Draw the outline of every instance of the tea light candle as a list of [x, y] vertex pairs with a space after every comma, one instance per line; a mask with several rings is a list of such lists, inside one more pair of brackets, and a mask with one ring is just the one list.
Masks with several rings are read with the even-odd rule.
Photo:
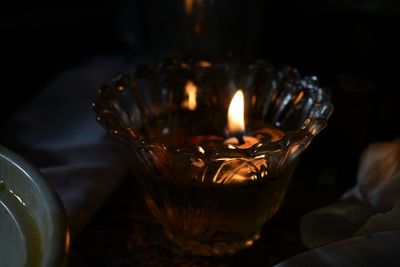
[[[227, 113], [227, 126], [225, 130], [225, 137], [214, 135], [196, 135], [188, 138], [187, 143], [199, 145], [206, 147], [215, 147], [221, 145], [229, 146], [230, 145], [240, 149], [246, 149], [251, 147], [257, 143], [266, 139], [272, 141], [276, 141], [280, 139], [284, 136], [284, 132], [274, 127], [267, 127], [248, 133], [246, 131], [244, 116], [244, 94], [242, 90], [238, 89], [232, 98]], [[182, 106], [186, 106], [188, 100], [185, 99]]]

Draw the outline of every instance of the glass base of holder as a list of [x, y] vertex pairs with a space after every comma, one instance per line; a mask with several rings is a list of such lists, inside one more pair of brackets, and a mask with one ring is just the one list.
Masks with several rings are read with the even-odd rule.
[[188, 252], [194, 255], [205, 256], [218, 256], [231, 255], [242, 249], [247, 248], [252, 246], [254, 242], [260, 238], [260, 233], [258, 232], [248, 238], [243, 240], [225, 241], [216, 241], [196, 240], [189, 238], [182, 234], [172, 232], [164, 228], [164, 231], [169, 240], [178, 245], [183, 251]]

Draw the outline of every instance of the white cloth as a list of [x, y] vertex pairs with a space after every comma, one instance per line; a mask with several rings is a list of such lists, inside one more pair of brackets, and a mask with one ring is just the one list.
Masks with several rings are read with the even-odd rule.
[[119, 149], [118, 145], [109, 138], [104, 129], [97, 124], [91, 103], [101, 85], [108, 83], [116, 73], [126, 71], [131, 65], [119, 58], [104, 58], [97, 58], [59, 75], [27, 106], [17, 114], [5, 128], [6, 135], [12, 139], [10, 148], [20, 153], [37, 166], [56, 190], [61, 198], [66, 209], [73, 237], [77, 235], [93, 215], [97, 211], [127, 174], [129, 169], [127, 161]]
[[400, 139], [397, 139], [389, 143], [375, 143], [368, 146], [361, 156], [360, 164], [357, 176], [357, 186], [345, 194], [343, 198], [354, 196], [361, 201], [367, 203], [372, 207], [380, 211], [386, 211], [393, 208], [393, 204], [400, 201]]
[[303, 243], [310, 248], [346, 238], [354, 235], [367, 234], [377, 232], [395, 230], [400, 230], [400, 138], [390, 142], [370, 144], [361, 156], [357, 177], [357, 185], [344, 194], [340, 200], [328, 206], [305, 215], [302, 219], [300, 226]]
[[385, 231], [377, 233], [361, 236], [359, 236], [340, 241], [324, 246], [316, 248], [291, 258], [276, 265], [273, 267], [301, 267], [305, 266], [310, 267], [334, 267], [338, 266], [343, 267], [373, 267], [380, 266], [391, 267], [400, 266], [400, 258], [398, 253], [399, 249], [398, 248], [400, 237], [400, 231]]

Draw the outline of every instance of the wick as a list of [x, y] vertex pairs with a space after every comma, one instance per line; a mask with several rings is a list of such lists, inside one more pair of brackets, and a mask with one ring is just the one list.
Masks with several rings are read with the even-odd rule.
[[238, 145], [242, 145], [245, 144], [244, 136], [243, 138], [245, 132], [244, 131], [242, 132], [238, 132], [230, 133], [228, 129], [228, 126], [226, 129], [226, 136], [227, 138], [231, 137], [232, 138], [236, 138], [238, 142]]
[[234, 136], [237, 138], [239, 146], [240, 145], [241, 145], [245, 143], [244, 139], [242, 134], [238, 134]]

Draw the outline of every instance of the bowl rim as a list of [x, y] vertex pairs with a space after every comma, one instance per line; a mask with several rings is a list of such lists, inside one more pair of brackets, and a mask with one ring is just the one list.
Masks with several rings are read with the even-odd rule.
[[57, 245], [49, 247], [48, 256], [49, 254], [48, 266], [67, 266], [68, 255], [70, 244], [70, 235], [66, 212], [65, 208], [62, 201], [59, 196], [54, 190], [50, 184], [45, 178], [43, 174], [29, 161], [15, 152], [1, 145], [0, 146], [0, 159], [7, 161], [20, 171], [24, 173], [29, 180], [36, 188], [43, 197], [48, 200], [45, 204], [50, 212], [62, 215], [65, 219], [58, 220], [56, 224], [54, 224], [51, 233], [52, 239]]
[[[314, 95], [315, 99], [315, 108], [320, 110], [318, 113], [312, 111], [309, 116], [297, 130], [287, 130], [284, 138], [274, 141], [262, 142], [258, 142], [248, 149], [237, 149], [237, 151], [249, 150], [262, 151], [260, 150], [273, 151], [278, 148], [284, 150], [288, 150], [297, 144], [302, 145], [308, 145], [317, 134], [326, 127], [333, 112], [334, 106], [331, 99], [331, 92], [327, 87], [320, 86], [318, 77], [314, 75], [306, 76], [301, 76], [297, 69], [294, 65], [288, 64], [277, 67], [268, 60], [260, 58], [256, 60], [245, 60], [233, 57], [220, 58], [173, 57], [151, 62], [144, 62], [136, 64], [129, 71], [117, 73], [112, 80], [103, 84], [93, 99], [92, 104], [97, 122], [112, 136], [121, 142], [130, 146], [142, 148], [143, 144], [154, 144], [154, 142], [162, 144], [167, 148], [169, 146], [157, 139], [149, 139], [143, 136], [132, 127], [124, 125], [116, 110], [111, 100], [116, 100], [119, 96], [127, 87], [131, 86], [132, 81], [137, 79], [137, 74], [142, 72], [144, 69], [154, 71], [154, 74], [161, 77], [161, 74], [166, 74], [166, 69], [171, 68], [175, 68], [181, 70], [188, 68], [192, 70], [197, 68], [205, 70], [218, 68], [225, 65], [230, 68], [236, 66], [258, 66], [261, 68], [271, 68], [273, 75], [271, 81], [279, 79], [279, 75], [285, 75], [286, 72], [296, 76], [295, 79], [297, 84], [309, 91], [311, 87], [317, 88], [324, 93], [324, 97]], [[273, 125], [279, 129], [282, 129], [279, 125]], [[212, 65], [203, 66], [204, 62]], [[185, 146], [176, 146], [180, 148], [185, 148]]]

